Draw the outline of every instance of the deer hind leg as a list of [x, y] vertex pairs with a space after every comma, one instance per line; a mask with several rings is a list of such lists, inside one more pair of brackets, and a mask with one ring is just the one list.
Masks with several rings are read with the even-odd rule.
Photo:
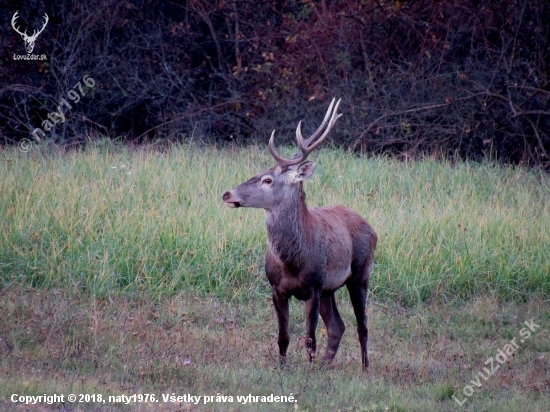
[[368, 349], [367, 345], [368, 339], [367, 316], [365, 310], [368, 282], [355, 282], [352, 276], [346, 284], [349, 292], [351, 301], [357, 321], [357, 328], [358, 336], [361, 348], [361, 357], [363, 370], [367, 369], [369, 365], [368, 358]]
[[334, 293], [330, 295], [321, 297], [320, 308], [320, 313], [326, 327], [327, 333], [327, 346], [325, 351], [324, 360], [325, 362], [330, 363], [334, 358], [338, 350], [340, 342], [345, 330], [345, 326], [337, 309]]
[[377, 241], [377, 237], [375, 232], [367, 223], [362, 234], [355, 239], [353, 250], [354, 257], [351, 267], [351, 277], [347, 280], [346, 284], [357, 321], [357, 329], [361, 350], [362, 367], [365, 372], [369, 366], [368, 355], [368, 339], [367, 316], [365, 310], [368, 288], [374, 253]]

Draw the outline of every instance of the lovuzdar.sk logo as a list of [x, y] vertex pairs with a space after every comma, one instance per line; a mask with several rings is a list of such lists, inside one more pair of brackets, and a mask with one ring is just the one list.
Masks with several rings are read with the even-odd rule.
[[17, 25], [16, 21], [19, 17], [17, 10], [13, 15], [11, 23], [14, 30], [21, 36], [24, 41], [27, 55], [20, 55], [14, 54], [14, 60], [46, 60], [46, 56], [44, 54], [40, 55], [36, 55], [32, 54], [34, 49], [35, 43], [38, 37], [43, 31], [48, 23], [49, 19], [48, 15], [44, 12], [44, 21], [42, 27], [38, 30], [34, 30], [32, 35], [28, 35], [26, 29], [23, 33]]

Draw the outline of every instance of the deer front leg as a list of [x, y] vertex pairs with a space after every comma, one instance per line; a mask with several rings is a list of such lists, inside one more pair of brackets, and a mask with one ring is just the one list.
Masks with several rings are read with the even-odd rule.
[[316, 347], [316, 337], [315, 335], [319, 316], [320, 300], [320, 290], [314, 290], [310, 298], [306, 302], [305, 306], [306, 310], [306, 341], [305, 343], [310, 362], [314, 362], [313, 361], [315, 357]]
[[284, 365], [286, 359], [286, 355], [290, 340], [288, 328], [289, 324], [289, 304], [288, 299], [283, 296], [273, 288], [273, 304], [275, 308], [277, 315], [279, 328], [278, 345], [279, 346], [280, 362], [281, 366]]

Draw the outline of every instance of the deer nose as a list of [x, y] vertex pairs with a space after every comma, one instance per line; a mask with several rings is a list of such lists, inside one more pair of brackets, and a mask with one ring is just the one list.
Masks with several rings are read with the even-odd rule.
[[224, 202], [230, 199], [231, 197], [231, 193], [230, 191], [226, 191], [222, 196], [222, 199]]

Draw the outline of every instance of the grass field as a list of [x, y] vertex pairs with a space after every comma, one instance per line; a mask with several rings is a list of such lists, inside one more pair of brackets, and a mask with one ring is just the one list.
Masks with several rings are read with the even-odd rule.
[[[0, 409], [15, 410], [10, 396], [77, 393], [110, 395], [155, 393], [158, 403], [148, 402], [125, 407], [118, 403], [84, 403], [30, 406], [30, 410], [62, 409], [223, 410], [462, 411], [550, 411], [550, 177], [538, 172], [489, 164], [449, 163], [431, 160], [403, 163], [384, 158], [364, 159], [327, 149], [311, 155], [319, 167], [306, 186], [309, 205], [342, 204], [363, 215], [379, 234], [368, 304], [371, 366], [368, 374], [361, 373], [354, 318], [344, 290], [336, 296], [347, 330], [334, 364], [329, 368], [308, 365], [303, 347], [304, 318], [302, 305], [294, 300], [292, 307], [289, 367], [278, 369], [275, 317], [262, 265], [266, 238], [262, 211], [249, 209], [232, 210], [224, 206], [220, 194], [273, 164], [265, 148], [221, 150], [181, 146], [162, 151], [123, 148], [102, 142], [83, 152], [56, 153], [54, 149], [34, 148], [26, 154], [11, 148], [0, 150]], [[241, 404], [236, 395], [292, 395], [298, 402]], [[164, 402], [161, 394], [212, 396], [213, 403]], [[484, 380], [486, 362], [501, 350], [509, 353], [500, 368]], [[234, 397], [233, 402], [215, 402], [216, 394]], [[321, 322], [318, 332], [321, 351], [326, 340]]]

